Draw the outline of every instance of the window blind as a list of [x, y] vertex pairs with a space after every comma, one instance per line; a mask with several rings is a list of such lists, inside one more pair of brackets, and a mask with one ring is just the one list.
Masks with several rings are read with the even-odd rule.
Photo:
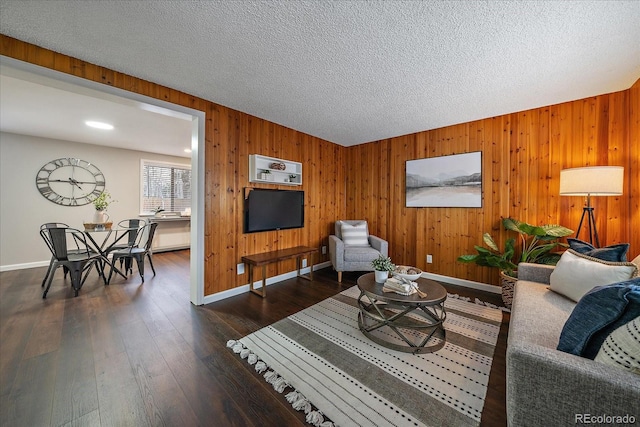
[[191, 167], [187, 165], [164, 163], [142, 160], [142, 186], [141, 213], [146, 214], [155, 212], [159, 209], [169, 212], [180, 212], [191, 207]]

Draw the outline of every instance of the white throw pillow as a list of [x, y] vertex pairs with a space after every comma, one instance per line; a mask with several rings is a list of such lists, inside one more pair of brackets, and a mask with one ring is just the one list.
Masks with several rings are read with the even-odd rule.
[[640, 375], [640, 318], [635, 318], [634, 320], [616, 329], [607, 337], [595, 358], [595, 361], [622, 368]]
[[357, 224], [353, 225], [346, 223], [342, 223], [341, 226], [342, 239], [346, 247], [347, 246], [369, 246], [367, 226], [366, 222], [362, 222]]
[[628, 280], [636, 276], [638, 269], [634, 264], [626, 262], [614, 262], [604, 261], [581, 254], [569, 249], [561, 257], [550, 277], [550, 289], [571, 299], [577, 302], [588, 292], [595, 287], [605, 285], [616, 283]]

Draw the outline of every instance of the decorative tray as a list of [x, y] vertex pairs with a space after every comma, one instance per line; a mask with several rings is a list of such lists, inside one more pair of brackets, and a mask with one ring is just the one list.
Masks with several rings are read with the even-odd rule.
[[113, 223], [114, 222], [108, 222], [104, 223], [83, 223], [85, 230], [94, 230], [98, 229], [111, 230]]

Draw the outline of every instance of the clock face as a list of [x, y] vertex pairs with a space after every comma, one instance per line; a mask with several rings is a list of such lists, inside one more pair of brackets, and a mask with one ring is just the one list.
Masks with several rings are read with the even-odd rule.
[[105, 178], [101, 171], [94, 165], [84, 160], [72, 158], [60, 158], [44, 165], [38, 172], [36, 178], [36, 185], [40, 193], [48, 200], [54, 203], [65, 206], [79, 206], [88, 204], [95, 200], [105, 189]]

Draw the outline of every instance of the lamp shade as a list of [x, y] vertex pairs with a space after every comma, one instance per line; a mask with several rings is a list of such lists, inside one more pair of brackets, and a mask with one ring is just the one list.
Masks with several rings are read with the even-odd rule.
[[585, 167], [565, 169], [560, 172], [560, 190], [559, 194], [562, 196], [583, 196], [587, 195], [596, 196], [615, 196], [623, 194], [623, 176], [624, 168], [620, 166], [594, 166], [592, 167]]

